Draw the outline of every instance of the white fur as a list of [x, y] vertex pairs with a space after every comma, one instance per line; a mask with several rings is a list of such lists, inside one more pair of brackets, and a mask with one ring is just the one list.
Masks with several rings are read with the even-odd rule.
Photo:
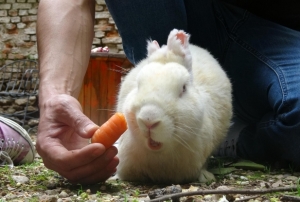
[[[231, 95], [231, 84], [225, 73], [215, 59], [204, 49], [189, 44], [189, 35], [181, 31], [174, 29], [170, 33], [167, 45], [160, 47], [156, 41], [148, 41], [148, 56], [137, 65], [125, 78], [121, 86], [118, 98], [117, 111], [124, 113], [128, 123], [128, 130], [121, 136], [119, 144], [119, 154], [120, 162], [117, 168], [118, 177], [123, 180], [134, 181], [148, 181], [168, 183], [180, 183], [198, 180], [203, 182], [211, 180], [215, 177], [204, 168], [207, 159], [224, 138], [229, 127], [232, 114]], [[156, 142], [161, 143], [161, 148], [157, 147]]]

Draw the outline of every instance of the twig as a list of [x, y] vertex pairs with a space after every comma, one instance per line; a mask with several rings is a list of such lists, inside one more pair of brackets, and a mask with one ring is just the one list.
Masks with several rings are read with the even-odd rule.
[[241, 190], [231, 189], [233, 190], [201, 190], [189, 192], [185, 192], [173, 194], [165, 195], [161, 197], [147, 201], [150, 202], [158, 202], [166, 200], [171, 200], [174, 198], [178, 198], [186, 196], [200, 195], [215, 194], [225, 194], [223, 195], [230, 194], [249, 194], [247, 195], [256, 194], [263, 194], [277, 192], [291, 191], [295, 191], [297, 190], [297, 186], [292, 186], [288, 187], [270, 188], [269, 189], [253, 190], [249, 189]]
[[293, 196], [287, 195], [283, 195], [281, 198], [282, 201], [300, 201], [300, 197]]

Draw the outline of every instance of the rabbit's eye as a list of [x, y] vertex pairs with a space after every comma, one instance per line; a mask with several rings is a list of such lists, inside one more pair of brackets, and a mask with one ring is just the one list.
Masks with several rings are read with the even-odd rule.
[[186, 84], [184, 84], [182, 88], [182, 90], [179, 95], [181, 97], [186, 91]]

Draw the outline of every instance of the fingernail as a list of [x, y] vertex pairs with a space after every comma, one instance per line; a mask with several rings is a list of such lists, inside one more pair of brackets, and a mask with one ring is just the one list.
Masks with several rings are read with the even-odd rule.
[[111, 172], [114, 173], [115, 173], [117, 169], [115, 168], [118, 166], [119, 162], [118, 160], [113, 160], [107, 165], [106, 169]]
[[97, 127], [93, 124], [88, 124], [88, 125], [84, 127], [84, 132], [87, 133], [91, 130], [91, 129]]
[[105, 156], [105, 160], [108, 161], [114, 158], [117, 154], [117, 150], [115, 149], [110, 149], [106, 152]]

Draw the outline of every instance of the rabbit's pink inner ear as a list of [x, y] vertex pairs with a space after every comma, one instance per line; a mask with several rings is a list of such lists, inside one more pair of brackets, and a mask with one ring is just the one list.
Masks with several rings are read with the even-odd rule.
[[156, 46], [157, 49], [161, 48], [160, 47], [157, 41], [155, 40], [153, 40], [152, 43], [155, 47]]
[[184, 47], [187, 47], [190, 35], [185, 33], [184, 31], [178, 31], [178, 33], [176, 35], [177, 39], [179, 39], [181, 43]]
[[178, 40], [179, 39], [180, 40], [182, 45], [185, 43], [187, 35], [183, 32], [181, 31], [179, 31], [176, 35]]
[[155, 40], [153, 41], [148, 41], [147, 52], [148, 50], [148, 56], [152, 54], [154, 52], [160, 48], [160, 47], [157, 41]]

